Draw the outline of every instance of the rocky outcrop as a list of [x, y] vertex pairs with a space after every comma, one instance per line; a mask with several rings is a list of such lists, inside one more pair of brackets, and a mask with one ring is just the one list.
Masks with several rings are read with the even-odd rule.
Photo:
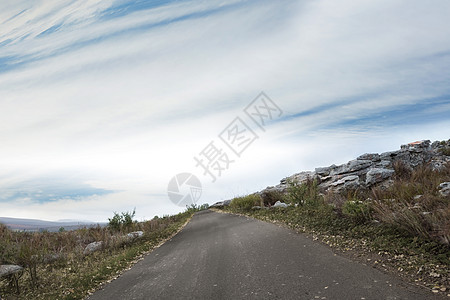
[[[440, 169], [450, 162], [450, 156], [447, 155], [450, 148], [450, 140], [446, 142], [437, 142], [431, 143], [428, 139], [407, 144], [401, 146], [400, 150], [381, 153], [369, 153], [363, 154], [353, 160], [341, 165], [333, 165], [326, 167], [320, 167], [312, 171], [298, 173], [281, 180], [279, 185], [265, 188], [260, 194], [269, 191], [286, 192], [290, 182], [297, 182], [301, 183], [310, 180], [317, 180], [319, 187], [323, 192], [330, 191], [340, 191], [348, 189], [365, 188], [369, 188], [378, 184], [388, 185], [395, 173], [394, 166], [395, 162], [401, 162], [404, 168], [409, 169], [413, 169], [424, 164], [429, 163], [433, 169]], [[447, 189], [443, 188], [444, 194]]]
[[0, 265], [0, 278], [6, 276], [12, 275], [23, 271], [23, 267], [16, 265]]

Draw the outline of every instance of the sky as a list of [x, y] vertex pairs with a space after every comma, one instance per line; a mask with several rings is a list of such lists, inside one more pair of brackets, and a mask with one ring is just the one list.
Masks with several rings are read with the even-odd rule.
[[383, 152], [399, 149], [401, 144], [426, 139], [445, 140], [450, 138], [450, 4], [447, 0], [422, 1], [418, 0], [337, 1], [329, 0], [300, 1], [228, 0], [130, 1], [126, 0], [7, 0], [0, 3], [0, 216], [50, 220], [71, 219], [104, 222], [116, 212], [136, 210], [136, 220], [144, 220], [185, 210], [169, 197], [168, 191], [180, 184], [179, 194], [188, 193], [181, 174], [191, 174], [197, 188], [196, 204], [212, 203], [257, 191], [278, 184], [283, 177], [318, 167], [344, 163], [364, 153]]

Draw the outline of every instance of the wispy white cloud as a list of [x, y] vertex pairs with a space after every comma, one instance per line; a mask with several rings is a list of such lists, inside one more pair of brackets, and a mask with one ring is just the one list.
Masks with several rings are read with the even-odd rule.
[[[132, 202], [142, 206], [139, 214], [153, 217], [152, 211], [177, 210], [164, 195], [170, 178], [178, 172], [196, 172], [204, 181], [204, 201], [211, 202], [276, 183], [283, 176], [319, 165], [343, 161], [373, 148], [377, 151], [391, 150], [409, 139], [432, 138], [448, 138], [450, 91], [450, 49], [449, 2], [437, 1], [432, 4], [415, 1], [343, 1], [235, 1], [166, 1], [154, 6], [136, 7], [125, 1], [17, 1], [0, 3], [0, 137], [2, 144], [0, 159], [3, 175], [0, 186], [28, 188], [30, 180], [37, 180], [48, 186], [45, 176], [50, 173], [66, 178], [74, 173], [81, 174], [74, 181], [94, 189], [122, 192], [38, 204], [25, 197], [0, 203], [2, 212], [11, 216], [40, 215], [50, 218], [49, 211], [65, 215], [64, 208], [70, 207], [70, 218], [84, 214], [87, 206], [97, 216], [105, 217], [113, 210], [120, 210]], [[284, 116], [272, 125], [250, 149], [214, 185], [196, 169], [193, 157], [221, 132], [261, 90], [265, 90], [285, 112]], [[435, 127], [431, 134], [419, 129]]]

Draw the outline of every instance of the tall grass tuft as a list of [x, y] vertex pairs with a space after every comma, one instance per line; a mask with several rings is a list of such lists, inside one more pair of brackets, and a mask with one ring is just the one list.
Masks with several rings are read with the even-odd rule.
[[411, 234], [418, 235], [431, 240], [435, 240], [445, 244], [449, 244], [450, 236], [450, 196], [444, 197], [438, 193], [438, 188], [439, 184], [446, 181], [450, 181], [450, 164], [447, 164], [444, 169], [434, 171], [427, 165], [419, 167], [412, 171], [406, 176], [402, 175], [397, 177], [391, 187], [387, 189], [376, 188], [372, 189], [373, 206], [376, 218], [383, 222], [405, 230]]
[[230, 208], [234, 210], [241, 211], [249, 211], [255, 206], [260, 205], [261, 201], [261, 199], [259, 195], [255, 194], [250, 194], [250, 195], [239, 197], [233, 198], [230, 204]]

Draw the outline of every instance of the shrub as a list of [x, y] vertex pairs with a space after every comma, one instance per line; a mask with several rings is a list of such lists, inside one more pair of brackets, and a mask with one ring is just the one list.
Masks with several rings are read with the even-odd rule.
[[293, 204], [302, 205], [318, 206], [323, 200], [319, 193], [318, 184], [316, 180], [308, 179], [306, 182], [302, 183], [292, 180], [288, 181], [288, 193], [286, 198]]
[[6, 264], [11, 262], [10, 259], [13, 249], [11, 249], [11, 242], [12, 236], [11, 232], [8, 228], [8, 227], [0, 223], [0, 265], [5, 263]]
[[237, 197], [232, 200], [230, 204], [230, 208], [234, 210], [243, 211], [247, 211], [251, 210], [252, 207], [260, 204], [261, 200], [260, 196], [256, 194], [252, 194], [245, 196], [241, 197]]
[[190, 206], [186, 205], [186, 211], [189, 212], [195, 212], [205, 210], [209, 208], [209, 204], [206, 203], [201, 205], [195, 204], [191, 204]]
[[362, 201], [354, 199], [353, 200], [349, 199], [342, 205], [342, 213], [346, 216], [350, 218], [355, 222], [361, 224], [371, 219], [371, 215], [372, 209], [369, 201]]
[[111, 229], [115, 231], [120, 231], [124, 230], [129, 229], [132, 227], [133, 223], [133, 218], [135, 215], [135, 209], [131, 212], [123, 212], [120, 214], [116, 212], [114, 212], [114, 216], [112, 218], [108, 218], [109, 224], [108, 224]]
[[450, 156], [450, 147], [447, 147], [446, 145], [446, 147], [439, 149], [439, 152], [443, 155]]
[[37, 267], [46, 253], [47, 253], [47, 247], [46, 242], [48, 241], [44, 238], [42, 233], [33, 233], [31, 234], [27, 234], [28, 237], [22, 241], [18, 248], [18, 252], [17, 263], [25, 268], [25, 271], [29, 273], [30, 278], [30, 282], [33, 287], [37, 286], [38, 282]]
[[440, 142], [440, 145], [443, 147], [437, 150], [443, 155], [450, 156], [450, 138], [448, 141], [444, 141], [446, 140]]

